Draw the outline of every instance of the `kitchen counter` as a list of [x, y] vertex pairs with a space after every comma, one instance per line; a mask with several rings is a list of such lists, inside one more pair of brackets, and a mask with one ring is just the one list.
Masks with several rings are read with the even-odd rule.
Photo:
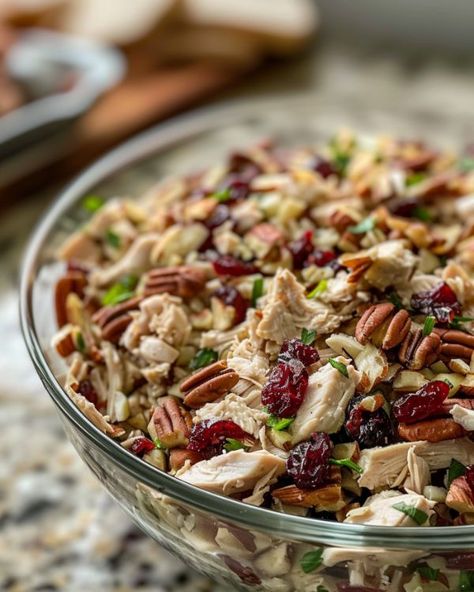
[[[125, 514], [108, 496], [78, 457], [66, 439], [52, 404], [40, 383], [27, 356], [18, 327], [16, 282], [21, 252], [32, 225], [51, 197], [46, 196], [33, 199], [2, 215], [0, 226], [0, 330], [3, 343], [0, 356], [0, 459], [0, 589], [12, 592], [38, 590], [62, 590], [73, 592], [128, 592], [134, 590], [161, 592], [225, 592], [222, 588], [193, 572], [136, 529]], [[292, 65], [283, 67], [284, 76], [273, 68], [231, 95], [240, 98], [271, 91], [316, 89], [322, 97], [346, 96], [349, 110], [352, 97], [375, 93], [382, 102], [395, 105], [409, 93], [412, 104], [421, 108], [429, 104], [435, 108], [455, 110], [458, 115], [472, 121], [474, 81], [462, 73], [439, 63], [423, 69], [406, 69], [388, 56], [369, 61], [366, 55], [352, 52], [326, 50], [296, 67]]]

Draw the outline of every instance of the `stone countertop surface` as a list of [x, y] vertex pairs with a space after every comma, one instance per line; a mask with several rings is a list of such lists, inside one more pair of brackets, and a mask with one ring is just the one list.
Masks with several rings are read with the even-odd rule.
[[[52, 196], [38, 196], [2, 215], [0, 222], [0, 330], [3, 344], [0, 349], [0, 459], [0, 589], [11, 592], [61, 590], [73, 592], [129, 592], [137, 590], [160, 592], [225, 592], [223, 588], [192, 571], [139, 531], [119, 507], [111, 500], [76, 454], [67, 440], [53, 406], [35, 374], [24, 347], [18, 325], [16, 284], [21, 254], [27, 237], [35, 221]], [[362, 53], [337, 49], [326, 49], [298, 65], [284, 66], [282, 72], [272, 69], [231, 95], [243, 99], [259, 94], [287, 90], [314, 90], [323, 97], [358, 95], [359, 99], [376, 91], [378, 99], [387, 105], [395, 104], [409, 93], [415, 105], [455, 111], [458, 115], [472, 120], [474, 80], [463, 71], [442, 63], [408, 67], [387, 55], [369, 59]]]

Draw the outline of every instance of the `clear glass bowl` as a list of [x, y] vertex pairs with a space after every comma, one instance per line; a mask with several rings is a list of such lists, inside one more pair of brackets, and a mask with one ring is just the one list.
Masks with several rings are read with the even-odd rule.
[[[223, 155], [239, 146], [271, 136], [287, 144], [313, 143], [332, 134], [341, 127], [350, 127], [365, 135], [387, 132], [400, 137], [420, 137], [444, 146], [460, 146], [472, 135], [472, 129], [461, 120], [435, 112], [412, 113], [407, 105], [399, 105], [397, 111], [380, 109], [377, 105], [357, 104], [353, 101], [324, 103], [312, 96], [289, 97], [207, 109], [160, 126], [127, 143], [104, 158], [79, 177], [58, 199], [35, 230], [25, 257], [21, 287], [21, 322], [25, 340], [36, 370], [58, 409], [68, 436], [87, 465], [137, 524], [153, 538], [198, 570], [242, 590], [272, 590], [276, 592], [305, 592], [382, 590], [399, 591], [474, 590], [467, 584], [461, 570], [474, 570], [474, 526], [425, 528], [390, 528], [336, 523], [279, 513], [247, 505], [197, 489], [166, 474], [138, 459], [93, 426], [71, 401], [60, 386], [66, 365], [50, 346], [55, 327], [52, 289], [63, 268], [54, 260], [54, 250], [63, 238], [86, 219], [79, 203], [85, 194], [96, 193], [108, 198], [118, 195], [136, 195], [165, 175], [195, 170], [221, 159]], [[423, 582], [417, 568], [427, 562], [448, 577], [444, 582]], [[316, 566], [322, 558], [321, 565], [306, 574], [300, 561], [304, 556]]]

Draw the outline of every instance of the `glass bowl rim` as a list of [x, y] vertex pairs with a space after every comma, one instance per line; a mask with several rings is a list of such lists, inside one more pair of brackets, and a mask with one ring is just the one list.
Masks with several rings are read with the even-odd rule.
[[83, 436], [130, 476], [158, 491], [201, 510], [247, 527], [259, 529], [286, 538], [344, 546], [424, 549], [428, 543], [431, 550], [462, 549], [473, 540], [474, 526], [424, 527], [396, 527], [347, 524], [285, 514], [247, 504], [197, 488], [161, 471], [133, 455], [93, 425], [66, 394], [49, 365], [36, 334], [32, 303], [33, 285], [39, 266], [40, 252], [60, 217], [83, 197], [90, 188], [125, 166], [133, 165], [145, 158], [162, 152], [173, 145], [197, 134], [217, 129], [230, 120], [234, 124], [259, 115], [267, 109], [289, 107], [296, 108], [299, 104], [322, 103], [315, 94], [296, 94], [260, 98], [244, 103], [238, 100], [201, 108], [159, 124], [121, 144], [101, 158], [76, 177], [59, 195], [47, 209], [36, 225], [26, 248], [21, 268], [19, 305], [21, 330], [32, 362], [44, 386], [63, 415], [78, 428]]

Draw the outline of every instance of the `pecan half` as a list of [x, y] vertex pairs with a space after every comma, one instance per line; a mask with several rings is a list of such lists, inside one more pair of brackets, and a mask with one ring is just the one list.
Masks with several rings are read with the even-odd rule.
[[238, 382], [239, 376], [235, 370], [227, 367], [227, 364], [223, 359], [199, 370], [184, 380], [180, 387], [181, 392], [185, 393], [184, 401], [186, 405], [192, 408], [198, 408], [208, 402], [212, 402], [229, 392]]
[[440, 354], [447, 359], [456, 358], [461, 358], [469, 361], [474, 351], [474, 335], [471, 335], [462, 331], [449, 329], [435, 329], [434, 332], [440, 337], [441, 341]]
[[291, 485], [276, 489], [272, 491], [272, 496], [280, 501], [284, 504], [302, 507], [313, 507], [318, 511], [337, 511], [346, 505], [341, 486], [341, 473], [340, 468], [332, 466], [330, 476], [327, 484], [317, 489], [311, 490], [304, 490], [299, 488], [295, 485]]
[[399, 352], [399, 361], [412, 370], [419, 370], [433, 363], [439, 357], [440, 343], [440, 339], [438, 334], [433, 332], [427, 336], [423, 336], [423, 330], [417, 325], [412, 323], [406, 336], [401, 345]]
[[365, 345], [373, 334], [387, 319], [395, 308], [395, 306], [388, 302], [381, 303], [370, 306], [362, 315], [357, 324], [355, 331], [355, 336], [358, 342]]
[[400, 344], [404, 339], [408, 333], [411, 326], [411, 322], [408, 312], [404, 310], [395, 311], [395, 306], [388, 302], [383, 302], [369, 307], [362, 315], [357, 324], [355, 331], [355, 337], [360, 343], [364, 345], [370, 340], [376, 345], [381, 347], [386, 350], [390, 349]]
[[443, 405], [443, 409], [447, 414], [456, 404], [466, 409], [474, 410], [474, 399], [467, 399], [449, 398], [444, 401]]
[[419, 422], [414, 424], [399, 424], [398, 431], [400, 437], [404, 440], [413, 442], [423, 440], [433, 443], [451, 439], [461, 438], [466, 434], [465, 429], [452, 419], [446, 418], [439, 418]]
[[453, 480], [448, 491], [445, 502], [447, 506], [461, 513], [468, 512], [474, 512], [474, 492], [465, 476], [461, 476]]
[[84, 288], [87, 282], [85, 274], [79, 271], [68, 271], [65, 276], [59, 279], [55, 288], [55, 307], [57, 323], [60, 328], [69, 322], [66, 305], [67, 296], [71, 293], [75, 293], [82, 298]]
[[148, 425], [148, 430], [150, 434], [154, 439], [158, 439], [166, 448], [174, 448], [187, 445], [192, 425], [192, 418], [189, 412], [179, 403], [177, 398], [171, 396], [167, 396], [159, 400], [158, 405], [155, 409]]
[[177, 471], [185, 465], [188, 460], [192, 466], [194, 464], [204, 459], [199, 452], [194, 451], [183, 448], [173, 448], [170, 452], [169, 458], [170, 460], [170, 467], [173, 471]]
[[150, 271], [144, 289], [144, 294], [146, 297], [166, 292], [184, 298], [190, 298], [200, 293], [204, 288], [206, 281], [206, 273], [201, 269], [189, 266], [160, 268]]
[[137, 310], [140, 303], [143, 299], [140, 295], [128, 300], [113, 306], [105, 306], [100, 309], [93, 315], [92, 319], [101, 329], [101, 333], [102, 339], [117, 344], [121, 336], [133, 319], [129, 312]]

